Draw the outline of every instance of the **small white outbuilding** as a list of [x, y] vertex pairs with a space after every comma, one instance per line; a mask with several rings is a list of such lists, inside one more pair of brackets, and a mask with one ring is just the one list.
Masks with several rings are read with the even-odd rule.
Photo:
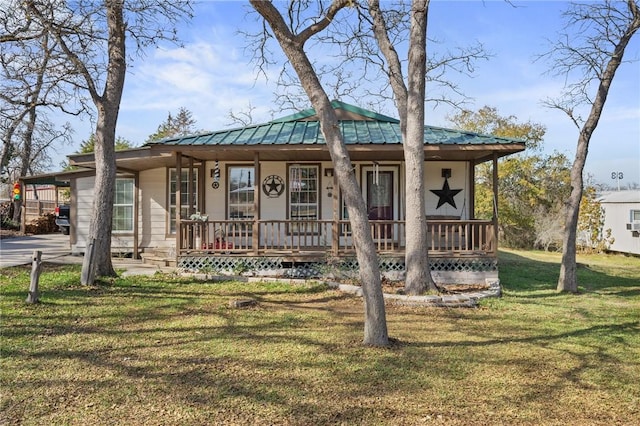
[[640, 190], [626, 190], [603, 194], [600, 200], [602, 206], [605, 212], [605, 217], [603, 229], [611, 229], [612, 236], [615, 240], [608, 249], [612, 251], [640, 255]]

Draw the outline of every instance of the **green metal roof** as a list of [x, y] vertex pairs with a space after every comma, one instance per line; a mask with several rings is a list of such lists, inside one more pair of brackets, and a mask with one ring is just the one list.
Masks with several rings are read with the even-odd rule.
[[[340, 110], [357, 115], [364, 117], [362, 118], [382, 122], [386, 122], [399, 123], [399, 120], [395, 118], [387, 116], [339, 101], [335, 100], [331, 102], [331, 106], [336, 110]], [[294, 114], [277, 119], [272, 121], [272, 123], [281, 122], [305, 120], [315, 116], [316, 114], [314, 107]]]
[[[288, 145], [325, 145], [318, 121], [311, 119], [315, 114], [314, 110], [310, 109], [263, 124], [238, 128], [170, 138], [150, 143], [149, 145], [182, 146], [215, 146]], [[336, 101], [334, 101], [334, 107], [366, 118], [355, 120], [339, 120], [340, 128], [346, 145], [395, 145], [402, 144], [402, 140], [399, 120]], [[430, 126], [425, 126], [424, 139], [426, 145], [454, 145], [521, 144], [522, 140], [504, 138]]]

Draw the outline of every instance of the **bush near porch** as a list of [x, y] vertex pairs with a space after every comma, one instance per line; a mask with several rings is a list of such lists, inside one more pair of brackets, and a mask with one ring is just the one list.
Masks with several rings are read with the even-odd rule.
[[[28, 267], [0, 269], [0, 300], [2, 336], [0, 363], [0, 424], [369, 424], [632, 424], [640, 415], [640, 262], [637, 258], [597, 255], [579, 256], [581, 293], [576, 296], [555, 293], [560, 255], [538, 252], [507, 251], [499, 255], [504, 298], [485, 301], [479, 309], [449, 309], [388, 306], [387, 321], [394, 344], [390, 349], [362, 348], [362, 299], [327, 290], [323, 285], [311, 282], [301, 285], [239, 283], [235, 282], [203, 283], [166, 275], [114, 279], [89, 288], [79, 286], [79, 267], [46, 265], [41, 281], [41, 305], [24, 304], [30, 276]], [[229, 300], [255, 298], [259, 304], [246, 309], [230, 309]]]

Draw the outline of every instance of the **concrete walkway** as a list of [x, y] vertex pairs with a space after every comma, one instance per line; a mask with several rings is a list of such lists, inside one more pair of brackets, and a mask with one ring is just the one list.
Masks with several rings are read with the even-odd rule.
[[42, 260], [48, 262], [60, 257], [69, 255], [71, 252], [70, 248], [69, 237], [58, 233], [52, 234], [25, 236], [4, 239], [0, 239], [0, 268], [30, 264], [32, 261], [33, 252], [37, 250], [42, 251]]
[[[72, 255], [70, 246], [69, 237], [59, 233], [49, 234], [17, 237], [4, 239], [0, 239], [0, 268], [31, 264], [32, 260], [33, 252], [37, 250], [42, 251], [42, 261], [57, 264], [82, 264], [83, 256]], [[151, 275], [161, 270], [158, 266], [143, 264], [141, 260], [122, 258], [112, 258], [113, 265], [116, 270], [123, 270], [122, 276], [139, 275]]]

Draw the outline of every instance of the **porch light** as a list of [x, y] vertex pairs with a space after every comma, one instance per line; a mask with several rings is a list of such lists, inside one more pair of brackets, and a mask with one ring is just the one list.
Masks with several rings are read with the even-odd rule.
[[330, 182], [330, 184], [328, 184], [326, 188], [328, 197], [332, 197], [333, 186]]
[[219, 162], [220, 161], [216, 160], [212, 169], [210, 169], [210, 177], [214, 179], [214, 181], [219, 181], [220, 179], [220, 171]]
[[213, 179], [212, 184], [212, 188], [216, 189], [219, 187], [220, 177], [220, 169], [218, 160], [216, 160], [214, 164], [214, 169], [213, 167], [210, 171], [210, 177]]

